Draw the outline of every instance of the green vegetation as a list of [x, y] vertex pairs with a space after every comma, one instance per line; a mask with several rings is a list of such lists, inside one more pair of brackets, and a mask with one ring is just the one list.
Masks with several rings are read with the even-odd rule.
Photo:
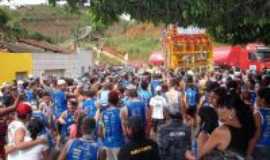
[[257, 41], [261, 41], [270, 44], [270, 35], [269, 31], [270, 25], [270, 4], [269, 0], [259, 0], [255, 1], [251, 0], [219, 0], [215, 1], [207, 0], [146, 0], [142, 1], [130, 0], [92, 0], [90, 10], [95, 16], [95, 20], [105, 23], [110, 23], [119, 20], [118, 16], [124, 13], [131, 15], [129, 16], [134, 19], [145, 22], [152, 22], [156, 24], [164, 23], [167, 24], [178, 24], [182, 26], [192, 25], [207, 28], [208, 32], [219, 42], [232, 43], [245, 43]]
[[100, 64], [107, 65], [121, 65], [121, 63], [114, 59], [110, 58], [105, 55], [101, 54], [100, 57]]
[[0, 28], [5, 27], [5, 39], [10, 40], [14, 40], [18, 38], [28, 38], [47, 41], [53, 43], [62, 43], [68, 39], [72, 39], [74, 37], [73, 33], [80, 28], [91, 24], [89, 19], [88, 10], [80, 10], [80, 12], [72, 12], [66, 7], [49, 7], [45, 5], [41, 5], [39, 6], [29, 6], [20, 8], [16, 10], [10, 10], [7, 8], [0, 8], [0, 23], [5, 21], [5, 26], [1, 24]]
[[111, 52], [117, 52], [115, 53], [124, 56], [127, 52], [130, 60], [142, 60], [147, 61], [149, 57], [150, 54], [154, 51], [160, 50], [161, 48], [160, 36], [161, 28], [149, 23], [139, 23], [122, 21], [120, 22], [115, 24], [107, 29], [104, 36], [105, 38], [103, 39], [105, 48], [107, 47], [115, 49]]
[[140, 37], [129, 38], [123, 35], [119, 35], [117, 36], [109, 37], [105, 38], [105, 44], [109, 46], [110, 47], [114, 47], [119, 51], [122, 56], [127, 53], [129, 54], [129, 58], [133, 60], [135, 59], [146, 60], [148, 59], [150, 53], [156, 50], [160, 49], [160, 40], [155, 37], [140, 36]]

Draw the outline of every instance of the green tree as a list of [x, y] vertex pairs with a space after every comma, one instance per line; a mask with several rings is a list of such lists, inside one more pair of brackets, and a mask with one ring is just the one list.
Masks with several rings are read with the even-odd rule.
[[2, 27], [6, 25], [9, 19], [8, 15], [6, 13], [3, 9], [0, 8], [0, 28], [2, 25]]
[[56, 0], [48, 0], [49, 4], [54, 7], [56, 6]]
[[[91, 5], [90, 10], [94, 16], [92, 16], [95, 21], [109, 24], [118, 20], [119, 15], [125, 13], [130, 15], [134, 19], [141, 21], [149, 21], [154, 23], [177, 24], [181, 26], [185, 26], [192, 25], [207, 28], [208, 32], [219, 42], [234, 43], [245, 43], [257, 41], [261, 41], [266, 43], [270, 43], [270, 32], [268, 32], [270, 25], [270, 0], [192, 0], [91, 0]], [[69, 4], [74, 7], [81, 0], [68, 0], [74, 2]]]

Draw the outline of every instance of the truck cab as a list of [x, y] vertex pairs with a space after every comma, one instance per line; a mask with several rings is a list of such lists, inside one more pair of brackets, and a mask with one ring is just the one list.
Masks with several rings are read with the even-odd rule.
[[226, 46], [218, 47], [214, 48], [214, 64], [217, 66], [232, 67], [236, 67], [241, 69], [242, 70], [252, 70], [257, 72], [261, 72], [266, 69], [270, 69], [270, 48], [265, 46], [266, 45], [258, 44], [249, 44], [245, 46], [247, 47], [237, 46]]
[[258, 47], [255, 48], [257, 49], [251, 49], [247, 48], [248, 53], [249, 69], [251, 69], [255, 70], [259, 72], [263, 71], [265, 69], [269, 69], [270, 67], [270, 48], [262, 46]]

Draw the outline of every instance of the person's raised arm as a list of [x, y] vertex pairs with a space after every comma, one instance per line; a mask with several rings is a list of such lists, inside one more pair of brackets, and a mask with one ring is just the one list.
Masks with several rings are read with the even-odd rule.
[[65, 121], [65, 119], [67, 116], [67, 112], [63, 112], [58, 119], [58, 122], [63, 125], [63, 124], [67, 123]]
[[21, 95], [17, 96], [17, 97], [13, 105], [6, 108], [1, 108], [0, 111], [0, 116], [4, 116], [12, 112], [15, 112], [16, 111], [16, 107], [20, 102], [22, 98], [22, 95]]

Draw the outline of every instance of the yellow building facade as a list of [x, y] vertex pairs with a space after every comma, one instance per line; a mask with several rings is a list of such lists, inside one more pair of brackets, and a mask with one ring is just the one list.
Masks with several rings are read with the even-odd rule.
[[33, 68], [33, 63], [32, 54], [30, 53], [6, 53], [0, 52], [0, 84], [4, 82], [10, 82], [16, 79], [20, 79], [29, 75], [30, 74], [32, 74]]

